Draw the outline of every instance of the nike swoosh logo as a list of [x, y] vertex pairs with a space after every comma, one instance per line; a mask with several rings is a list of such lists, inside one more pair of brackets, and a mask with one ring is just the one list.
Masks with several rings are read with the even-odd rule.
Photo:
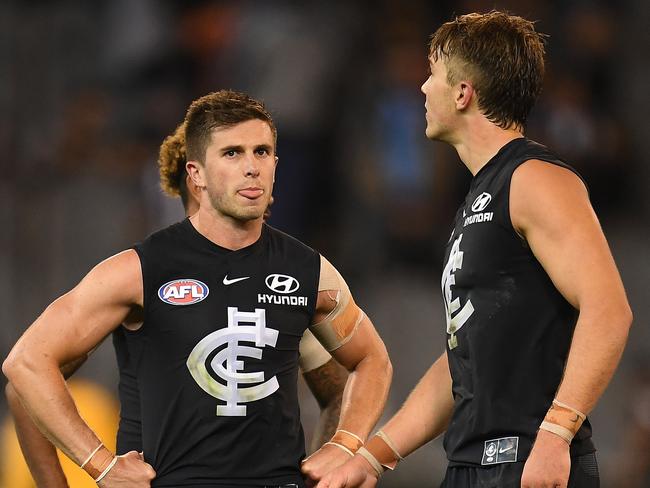
[[251, 278], [248, 276], [232, 279], [229, 280], [227, 275], [226, 275], [223, 280], [223, 283], [224, 285], [228, 285], [244, 280]]
[[499, 449], [499, 454], [503, 453], [512, 449], [513, 447], [514, 446], [510, 446], [510, 447]]

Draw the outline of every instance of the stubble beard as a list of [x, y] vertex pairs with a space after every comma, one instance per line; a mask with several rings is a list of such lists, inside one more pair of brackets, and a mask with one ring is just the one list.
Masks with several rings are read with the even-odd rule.
[[208, 194], [211, 205], [216, 212], [217, 213], [226, 217], [242, 223], [258, 219], [262, 217], [267, 206], [256, 205], [252, 206], [237, 205], [234, 198], [230, 199], [222, 195], [216, 195]]

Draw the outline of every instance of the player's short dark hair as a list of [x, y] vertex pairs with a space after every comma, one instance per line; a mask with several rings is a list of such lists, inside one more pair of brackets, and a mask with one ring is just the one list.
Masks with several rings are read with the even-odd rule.
[[188, 190], [186, 180], [187, 173], [185, 168], [186, 158], [185, 135], [185, 124], [181, 123], [175, 130], [174, 133], [166, 137], [160, 148], [158, 163], [161, 187], [166, 194], [173, 197], [180, 196], [184, 207], [187, 207], [188, 199]]
[[441, 57], [447, 66], [449, 83], [453, 84], [464, 78], [471, 81], [478, 96], [478, 107], [490, 121], [503, 128], [523, 128], [532, 107], [541, 92], [544, 75], [545, 35], [535, 31], [534, 23], [523, 18], [494, 10], [485, 14], [475, 13], [459, 16], [441, 26], [431, 37], [429, 55], [435, 62]]
[[227, 127], [251, 120], [258, 119], [268, 123], [273, 133], [274, 141], [277, 137], [277, 132], [271, 116], [262, 103], [243, 93], [230, 90], [221, 90], [204, 96], [191, 103], [185, 118], [185, 135], [187, 156], [188, 160], [204, 163], [207, 148], [210, 143], [213, 129], [220, 127]]

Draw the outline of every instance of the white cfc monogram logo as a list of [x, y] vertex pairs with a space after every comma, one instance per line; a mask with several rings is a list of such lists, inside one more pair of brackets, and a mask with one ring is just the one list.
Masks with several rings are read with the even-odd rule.
[[[217, 405], [216, 416], [246, 416], [246, 406], [237, 404], [259, 400], [272, 394], [280, 387], [275, 376], [265, 381], [264, 372], [243, 373], [244, 363], [238, 356], [244, 356], [258, 359], [262, 357], [262, 347], [276, 345], [279, 332], [266, 327], [265, 309], [257, 309], [253, 312], [243, 312], [234, 307], [228, 307], [228, 327], [213, 332], [200, 341], [191, 352], [186, 363], [193, 378], [205, 392], [218, 399], [225, 401], [227, 405]], [[215, 355], [210, 364], [215, 374], [225, 381], [225, 385], [215, 380], [207, 369], [206, 362], [209, 355], [224, 344], [228, 345]], [[240, 341], [254, 342], [256, 347], [240, 345]], [[259, 383], [249, 387], [240, 387], [239, 384]], [[239, 325], [243, 323], [252, 323], [255, 325]]]
[[447, 333], [451, 335], [448, 340], [449, 348], [453, 349], [458, 346], [457, 338], [455, 334], [466, 322], [473, 313], [475, 309], [469, 299], [461, 309], [459, 297], [452, 299], [452, 292], [451, 288], [455, 283], [455, 271], [462, 268], [463, 257], [463, 253], [460, 249], [460, 245], [463, 235], [461, 234], [454, 242], [450, 254], [449, 259], [443, 272], [441, 285], [443, 294], [446, 312]]

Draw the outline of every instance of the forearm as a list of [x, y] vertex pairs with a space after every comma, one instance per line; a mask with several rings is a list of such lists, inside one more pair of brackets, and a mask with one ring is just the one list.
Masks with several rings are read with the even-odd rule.
[[88, 354], [86, 354], [66, 364], [60, 368], [61, 373], [66, 380], [70, 378], [85, 362], [88, 358]]
[[27, 413], [10, 382], [6, 387], [5, 392], [9, 408], [13, 417], [17, 436], [23, 455], [37, 487], [42, 488], [67, 488], [68, 486], [66, 478], [61, 468], [55, 448], [50, 442], [39, 430]]
[[315, 428], [311, 446], [311, 451], [314, 452], [320, 448], [324, 443], [330, 440], [337, 430], [341, 413], [342, 393], [333, 398], [330, 404], [321, 408], [319, 418]]
[[619, 362], [626, 343], [631, 319], [631, 312], [625, 306], [616, 312], [595, 311], [590, 313], [581, 313], [578, 320], [573, 337], [563, 379], [557, 393], [556, 398], [560, 401], [586, 414], [592, 410], [608, 384]]
[[83, 463], [88, 455], [99, 445], [100, 440], [82, 419], [77, 410], [73, 400], [68, 391], [63, 378], [56, 364], [52, 364], [42, 359], [38, 367], [33, 367], [34, 363], [27, 360], [18, 360], [9, 365], [5, 364], [5, 372], [22, 404], [41, 432], [46, 436], [49, 441], [60, 449], [77, 464]]
[[369, 433], [380, 417], [386, 401], [392, 377], [392, 367], [388, 357], [377, 354], [368, 356], [358, 363], [354, 370], [350, 374], [343, 395], [340, 418], [338, 428], [351, 432], [363, 439], [367, 438]]
[[316, 451], [326, 442], [330, 440], [335, 433], [340, 418], [342, 398], [348, 375], [347, 370], [334, 360], [330, 359], [325, 363], [302, 374], [310, 390], [314, 396], [320, 408], [320, 415], [314, 433], [311, 445], [312, 451]]
[[[42, 488], [67, 488], [68, 484], [57, 455], [56, 448], [40, 431], [25, 409], [11, 383], [8, 383], [5, 390], [8, 405], [13, 418], [17, 437], [24, 457], [37, 487]], [[87, 360], [87, 354], [61, 367], [61, 373], [67, 380]]]
[[405, 457], [446, 430], [450, 420], [454, 404], [452, 393], [452, 382], [448, 366], [446, 352], [427, 371], [396, 415], [391, 418], [382, 429], [392, 440], [401, 456]]

